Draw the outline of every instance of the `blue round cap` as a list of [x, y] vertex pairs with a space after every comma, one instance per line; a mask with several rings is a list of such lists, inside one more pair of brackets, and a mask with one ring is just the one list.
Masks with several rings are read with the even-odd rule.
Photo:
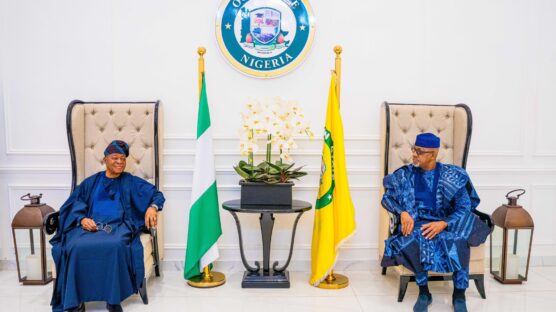
[[107, 146], [104, 152], [104, 155], [107, 156], [113, 153], [115, 153], [124, 154], [127, 158], [129, 155], [129, 147], [127, 143], [121, 140], [114, 140]]
[[435, 135], [431, 133], [422, 133], [416, 136], [415, 145], [416, 146], [427, 148], [439, 148], [440, 146], [440, 138]]

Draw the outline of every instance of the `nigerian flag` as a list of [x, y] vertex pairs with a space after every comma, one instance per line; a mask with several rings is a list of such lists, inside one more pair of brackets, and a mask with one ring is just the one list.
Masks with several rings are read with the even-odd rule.
[[343, 129], [336, 89], [336, 74], [333, 73], [330, 86], [324, 134], [324, 140], [320, 184], [317, 201], [316, 200], [311, 255], [311, 269], [310, 284], [317, 286], [333, 269], [337, 258], [339, 246], [354, 233], [355, 229], [354, 207], [350, 196], [345, 161]]
[[193, 175], [193, 179], [191, 199], [191, 207], [189, 213], [189, 221], [187, 243], [184, 271], [184, 278], [188, 279], [201, 274], [204, 267], [210, 264], [218, 258], [217, 240], [222, 233], [219, 214], [219, 208], [215, 175], [215, 171], [210, 116], [206, 92], [205, 77], [203, 72], [198, 115], [195, 166]]

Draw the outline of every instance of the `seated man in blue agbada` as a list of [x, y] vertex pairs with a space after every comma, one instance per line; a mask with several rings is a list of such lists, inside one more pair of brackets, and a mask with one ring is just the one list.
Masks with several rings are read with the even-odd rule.
[[120, 302], [137, 292], [144, 280], [144, 268], [143, 249], [139, 237], [144, 228], [157, 227], [157, 211], [162, 209], [165, 200], [163, 194], [148, 182], [124, 171], [129, 150], [128, 145], [124, 141], [114, 140], [104, 150], [106, 171], [99, 172], [85, 179], [73, 192], [60, 210], [59, 227], [57, 233], [50, 241], [53, 247], [52, 252], [58, 273], [51, 303], [54, 311], [85, 311], [84, 301], [106, 301], [108, 311], [123, 311]]
[[472, 212], [481, 202], [465, 170], [454, 165], [443, 164], [436, 161], [440, 145], [440, 139], [430, 132], [417, 135], [415, 145], [412, 149], [413, 164], [404, 166], [384, 178], [385, 193], [382, 200], [383, 207], [393, 214], [398, 215], [401, 223], [395, 233], [387, 239], [382, 263], [382, 267], [402, 265], [414, 272], [419, 294], [413, 311], [426, 311], [433, 300], [427, 285], [429, 271], [446, 273], [453, 272], [454, 289], [452, 299], [452, 303], [456, 312], [466, 311], [465, 291], [468, 287], [469, 275], [470, 246], [477, 246], [485, 241], [491, 229]]

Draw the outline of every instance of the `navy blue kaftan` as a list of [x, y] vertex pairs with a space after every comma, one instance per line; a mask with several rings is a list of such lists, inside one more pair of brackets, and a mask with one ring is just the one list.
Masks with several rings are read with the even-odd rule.
[[[51, 241], [53, 248], [53, 256], [58, 274], [52, 300], [53, 311], [62, 311], [77, 306], [80, 302], [95, 301], [105, 301], [111, 304], [118, 304], [139, 289], [144, 278], [143, 251], [139, 236], [144, 225], [144, 215], [148, 207], [153, 203], [162, 208], [165, 198], [153, 185], [144, 180], [126, 173], [115, 179], [106, 178], [105, 172], [100, 172], [83, 181], [75, 190], [60, 210], [60, 228]], [[80, 225], [80, 220], [85, 217], [93, 219], [99, 226], [99, 230], [95, 232], [85, 231]]]
[[[383, 208], [398, 216], [404, 211], [408, 212], [415, 222], [414, 230], [409, 236], [403, 236], [400, 225], [386, 241], [385, 250], [381, 265], [384, 267], [402, 265], [414, 272], [432, 271], [437, 272], [455, 272], [468, 270], [470, 254], [470, 246], [477, 246], [484, 242], [490, 233], [490, 228], [472, 212], [478, 205], [480, 200], [472, 185], [468, 176], [464, 169], [453, 165], [437, 163], [435, 170], [426, 172], [419, 168], [412, 165], [404, 166], [384, 178], [385, 192], [382, 201]], [[448, 222], [448, 227], [431, 240], [425, 239], [420, 228], [423, 224], [441, 220]]]

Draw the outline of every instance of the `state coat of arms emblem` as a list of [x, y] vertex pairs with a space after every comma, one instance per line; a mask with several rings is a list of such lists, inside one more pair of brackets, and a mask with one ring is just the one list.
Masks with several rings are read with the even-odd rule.
[[268, 78], [278, 76], [286, 73], [297, 67], [306, 56], [311, 46], [315, 30], [315, 20], [310, 6], [307, 0], [224, 0], [218, 11], [216, 23], [216, 34], [219, 46], [226, 59], [237, 69], [251, 76]]

